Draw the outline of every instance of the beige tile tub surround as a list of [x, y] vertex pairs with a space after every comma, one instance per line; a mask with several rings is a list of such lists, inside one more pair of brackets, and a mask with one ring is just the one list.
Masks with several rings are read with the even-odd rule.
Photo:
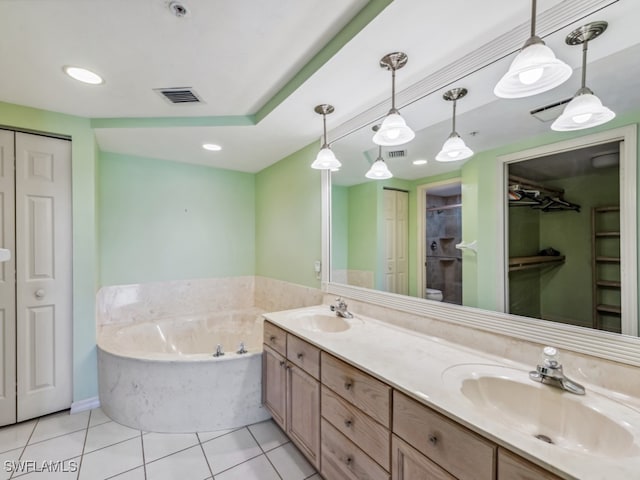
[[[586, 452], [579, 453], [549, 445], [508, 425], [497, 421], [465, 400], [458, 389], [443, 381], [443, 373], [451, 366], [462, 364], [479, 364], [504, 365], [524, 373], [538, 362], [539, 348], [522, 342], [516, 343], [502, 337], [421, 317], [406, 316], [398, 311], [374, 308], [369, 305], [348, 301], [350, 310], [364, 321], [354, 322], [349, 330], [336, 333], [321, 332], [305, 329], [300, 314], [309, 314], [311, 310], [318, 313], [328, 313], [328, 305], [295, 311], [269, 313], [264, 315], [277, 326], [330, 353], [349, 362], [375, 377], [496, 443], [515, 452], [564, 478], [597, 479], [634, 478], [640, 470], [640, 456], [634, 455], [612, 458]], [[612, 376], [633, 374], [624, 381], [637, 384], [638, 373], [619, 365], [567, 354], [565, 360], [567, 374], [575, 376], [586, 368], [598, 370], [598, 374], [591, 373], [589, 380], [607, 382], [605, 371]], [[611, 402], [607, 406], [614, 418], [629, 423], [628, 428], [640, 437], [640, 412]], [[610, 397], [614, 396], [601, 385], [584, 381], [588, 393], [599, 391]], [[425, 329], [441, 334], [424, 334]], [[399, 328], [399, 323], [412, 329]], [[455, 338], [455, 343], [442, 338]], [[623, 382], [616, 379], [616, 384], [621, 386]], [[498, 353], [487, 353], [493, 349]], [[541, 389], [548, 387], [537, 384]]]
[[139, 284], [106, 286], [100, 289], [96, 298], [96, 321], [98, 326], [117, 323], [134, 323], [199, 313], [210, 313], [234, 310], [243, 310], [256, 307], [266, 311], [275, 311], [322, 304], [323, 294], [321, 290], [269, 278], [256, 276], [242, 276], [219, 278], [197, 279]]

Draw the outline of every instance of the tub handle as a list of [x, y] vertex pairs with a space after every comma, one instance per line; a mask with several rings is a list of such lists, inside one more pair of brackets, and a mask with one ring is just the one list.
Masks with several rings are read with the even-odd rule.
[[297, 357], [300, 361], [303, 357], [305, 355], [302, 353], [298, 353], [297, 356]]

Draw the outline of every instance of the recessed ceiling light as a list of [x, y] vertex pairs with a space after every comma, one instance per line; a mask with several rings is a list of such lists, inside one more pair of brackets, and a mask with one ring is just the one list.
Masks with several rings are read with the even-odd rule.
[[222, 147], [216, 144], [206, 143], [205, 142], [202, 146], [203, 149], [211, 151], [219, 151], [223, 148]]
[[417, 159], [419, 160], [414, 160], [412, 163], [415, 165], [422, 165], [427, 164], [427, 160], [421, 159]]
[[89, 70], [80, 67], [68, 66], [64, 66], [63, 71], [69, 76], [74, 79], [84, 83], [91, 84], [95, 85], [105, 83], [101, 76]]

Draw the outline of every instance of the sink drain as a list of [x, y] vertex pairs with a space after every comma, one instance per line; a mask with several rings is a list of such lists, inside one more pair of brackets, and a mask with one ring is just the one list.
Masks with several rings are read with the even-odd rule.
[[534, 437], [538, 439], [549, 444], [553, 444], [554, 443], [551, 439], [551, 438], [547, 436], [542, 434], [534, 435], [536, 436]]

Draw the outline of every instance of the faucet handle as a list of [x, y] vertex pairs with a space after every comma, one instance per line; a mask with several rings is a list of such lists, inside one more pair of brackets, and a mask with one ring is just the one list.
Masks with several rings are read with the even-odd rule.
[[556, 348], [550, 346], [546, 346], [543, 350], [543, 360], [542, 362], [544, 366], [552, 368], [556, 368], [560, 365], [558, 352]]

